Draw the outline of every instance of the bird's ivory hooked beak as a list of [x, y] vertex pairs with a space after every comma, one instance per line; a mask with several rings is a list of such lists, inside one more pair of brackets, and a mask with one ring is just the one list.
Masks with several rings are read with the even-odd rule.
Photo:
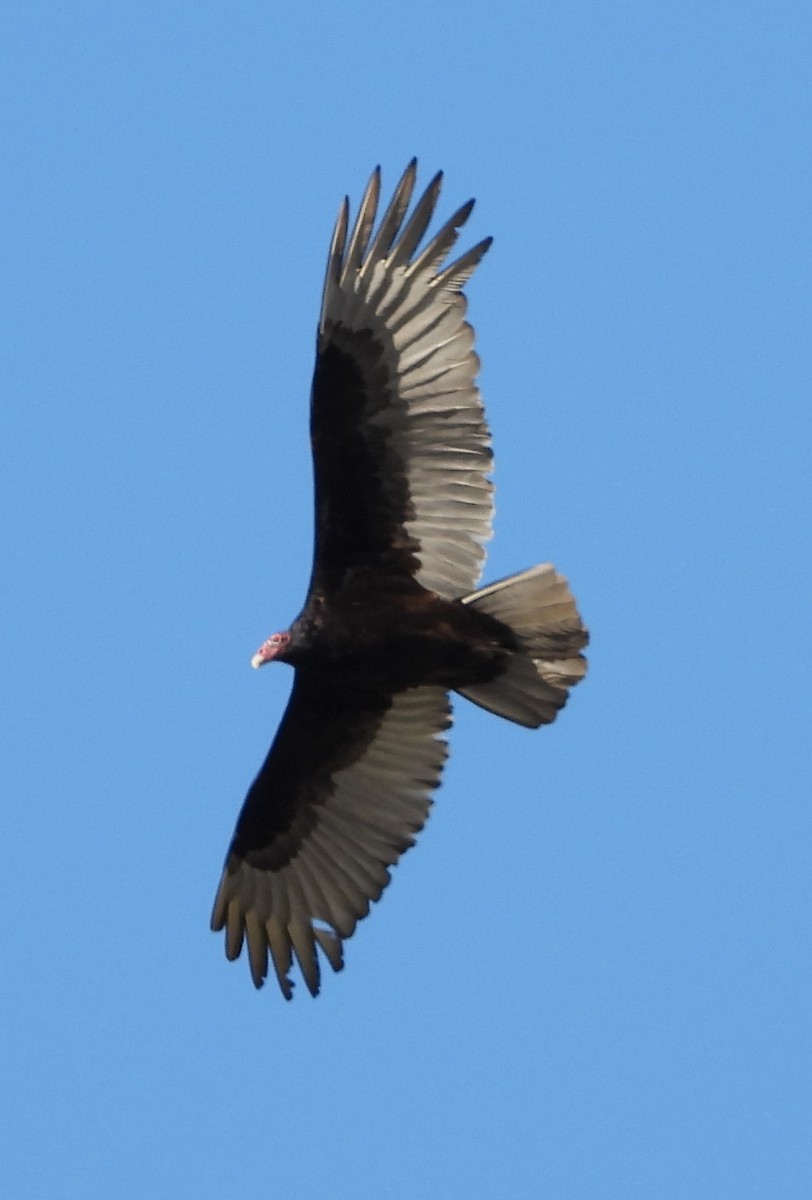
[[262, 644], [251, 660], [252, 668], [258, 668], [282, 654], [290, 641], [290, 634], [286, 631], [273, 634]]
[[261, 646], [251, 659], [251, 667], [257, 669], [272, 659], [275, 653], [278, 648], [270, 637]]

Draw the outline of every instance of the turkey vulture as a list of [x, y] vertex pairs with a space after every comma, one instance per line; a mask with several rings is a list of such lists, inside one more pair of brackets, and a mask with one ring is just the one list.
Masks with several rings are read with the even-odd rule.
[[212, 930], [225, 930], [226, 956], [234, 961], [246, 942], [254, 986], [262, 986], [271, 962], [284, 997], [291, 999], [293, 954], [312, 996], [321, 989], [319, 948], [335, 972], [343, 967], [343, 944], [389, 882], [391, 869], [425, 823], [447, 752], [444, 734], [451, 722], [450, 690], [494, 713], [531, 729], [552, 721], [587, 668], [581, 652], [588, 639], [565, 579], [549, 564], [537, 566], [475, 591], [492, 525], [491, 442], [476, 382], [478, 363], [462, 290], [492, 241], [485, 239], [445, 266], [474, 201], [467, 202], [418, 250], [437, 204], [442, 175], [436, 175], [406, 220], [417, 174], [412, 160], [375, 230], [381, 172], [374, 171], [350, 232], [348, 198], [341, 206], [330, 246], [318, 330], [310, 421], [315, 480], [315, 551], [305, 606], [287, 631], [270, 636], [251, 661], [255, 667], [276, 660], [294, 666], [293, 692], [272, 746], [245, 799], [225, 863], [212, 914]]

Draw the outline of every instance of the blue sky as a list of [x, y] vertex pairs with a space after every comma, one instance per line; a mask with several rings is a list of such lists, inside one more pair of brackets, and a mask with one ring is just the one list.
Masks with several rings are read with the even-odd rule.
[[[4, 365], [0, 421], [2, 730], [2, 1079], [7, 1096], [1, 1190], [8, 1197], [489, 1198], [692, 1200], [810, 1195], [810, 407], [810, 9], [803, 3], [431, 4], [43, 3], [9, 8], [0, 41], [5, 187], [2, 218]], [[307, 401], [324, 256], [340, 196], [357, 198], [377, 161], [390, 188], [414, 153], [424, 182], [440, 166], [447, 172], [441, 216], [475, 194], [469, 237], [496, 239], [469, 292], [496, 455], [497, 519], [486, 579], [550, 558], [570, 577], [593, 636], [590, 674], [555, 727], [530, 734], [459, 702], [448, 770], [429, 825], [316, 1001], [252, 989], [245, 962], [229, 965], [207, 919], [234, 817], [287, 701], [287, 670], [249, 671], [250, 653], [299, 610], [309, 573], [312, 530]]]

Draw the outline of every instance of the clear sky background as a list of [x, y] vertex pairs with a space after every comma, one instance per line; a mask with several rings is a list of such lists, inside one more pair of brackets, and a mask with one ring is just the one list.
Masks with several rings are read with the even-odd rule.
[[[5, 1197], [219, 1198], [667, 1200], [812, 1196], [810, 973], [810, 184], [812, 11], [807, 3], [463, 3], [57, 2], [8, 5], [1, 40], [3, 369], [0, 411], [3, 921], [0, 926], [3, 1125], [0, 1190]], [[272, 984], [256, 994], [244, 961], [229, 966], [207, 919], [238, 806], [287, 702], [288, 669], [249, 670], [255, 647], [301, 607], [313, 543], [307, 403], [325, 250], [341, 195], [357, 198], [377, 161], [388, 191], [416, 153], [423, 180], [446, 170], [441, 217], [475, 194], [469, 239], [496, 238], [469, 292], [496, 455], [497, 519], [486, 579], [550, 558], [570, 577], [593, 636], [590, 675], [553, 728], [529, 734], [459, 701], [448, 770], [428, 827], [314, 1003], [301, 985], [288, 1005]]]

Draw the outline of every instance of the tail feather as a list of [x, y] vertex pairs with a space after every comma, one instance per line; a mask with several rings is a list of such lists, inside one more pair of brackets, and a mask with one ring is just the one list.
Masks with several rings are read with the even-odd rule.
[[521, 649], [510, 656], [505, 671], [493, 681], [460, 690], [460, 694], [488, 710], [524, 726], [534, 728], [553, 721], [558, 711], [566, 702], [569, 689], [584, 677], [588, 665], [580, 651], [588, 643], [588, 634], [582, 623], [566, 580], [549, 564], [542, 564], [499, 581], [462, 598], [462, 602], [489, 614], [511, 628]]

